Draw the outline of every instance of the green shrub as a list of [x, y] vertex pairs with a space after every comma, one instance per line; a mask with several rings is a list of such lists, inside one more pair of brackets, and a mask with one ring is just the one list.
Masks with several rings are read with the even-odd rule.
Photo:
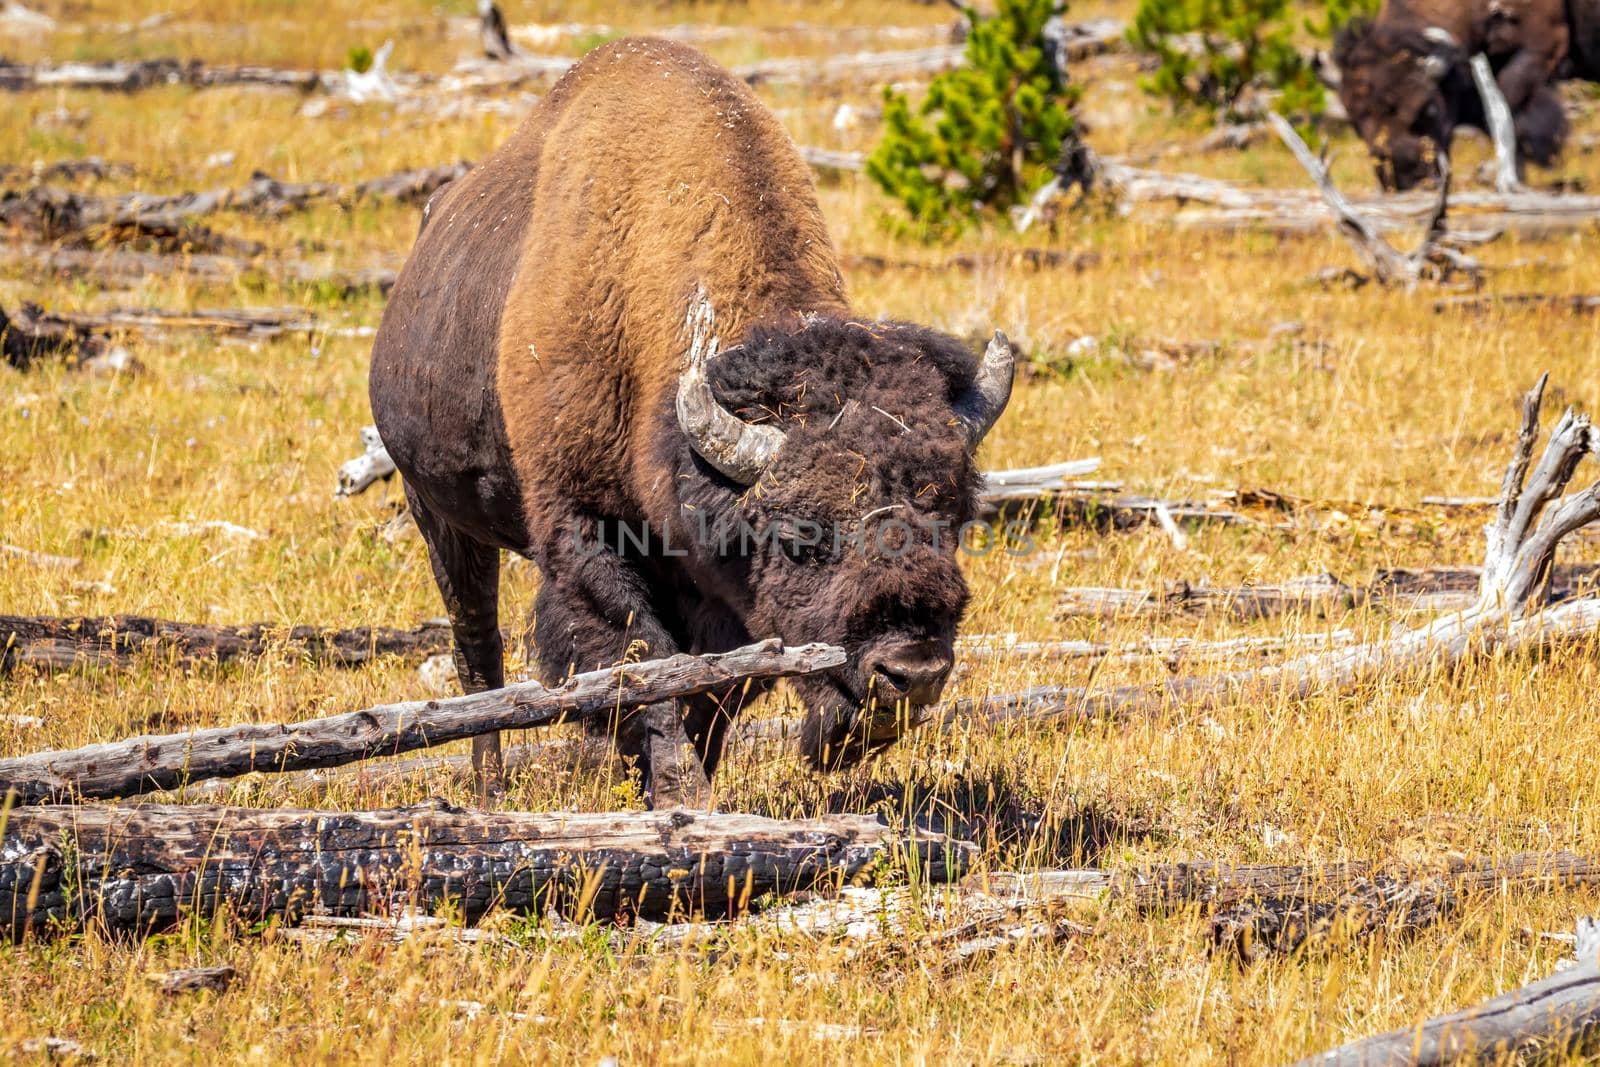
[[985, 18], [969, 7], [963, 9], [971, 27], [965, 44], [965, 66], [935, 76], [923, 101], [915, 109], [906, 95], [885, 89], [883, 138], [865, 162], [868, 176], [903, 206], [907, 218], [898, 225], [926, 239], [952, 237], [984, 214], [1002, 214], [1047, 179], [1066, 138], [1075, 130], [1072, 108], [1077, 92], [1067, 86], [1046, 47], [1045, 22], [1066, 10], [1061, 0], [999, 0], [997, 14]]
[[[1248, 91], [1266, 89], [1281, 91], [1275, 109], [1286, 115], [1307, 118], [1320, 114], [1326, 102], [1323, 88], [1305, 57], [1294, 47], [1291, 0], [1142, 0], [1128, 34], [1135, 47], [1154, 55], [1160, 60], [1157, 70], [1143, 83], [1147, 91], [1169, 98], [1179, 105], [1233, 115]], [[1366, 0], [1328, 0], [1328, 11], [1356, 6]]]

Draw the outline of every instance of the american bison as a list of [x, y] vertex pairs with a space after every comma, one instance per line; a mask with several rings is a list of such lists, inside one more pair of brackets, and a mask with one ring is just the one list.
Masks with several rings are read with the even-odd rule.
[[1409, 189], [1432, 173], [1427, 151], [1447, 152], [1457, 126], [1487, 127], [1484, 109], [1466, 64], [1473, 54], [1486, 53], [1514, 117], [1519, 159], [1549, 166], [1561, 152], [1568, 130], [1567, 119], [1550, 83], [1558, 76], [1593, 76], [1588, 61], [1600, 39], [1596, 29], [1599, 0], [1387, 0], [1375, 20], [1353, 20], [1336, 38], [1333, 57], [1339, 70], [1339, 94], [1345, 111], [1373, 154], [1380, 183], [1388, 189]]
[[[807, 710], [801, 741], [818, 769], [849, 762], [893, 740], [911, 710], [938, 699], [952, 664], [954, 637], [969, 596], [956, 559], [956, 533], [973, 515], [980, 478], [973, 451], [1008, 403], [1014, 370], [1011, 348], [999, 332], [981, 360], [952, 338], [919, 326], [853, 314], [807, 166], [770, 111], [739, 81], [692, 49], [658, 39], [624, 39], [596, 49], [566, 74], [502, 148], [431, 200], [374, 342], [369, 388], [376, 424], [401, 475], [452, 624], [460, 679], [469, 692], [504, 684], [497, 599], [501, 550], [533, 558], [542, 573], [532, 633], [539, 670], [547, 681], [633, 657], [724, 650], [763, 637], [838, 643], [850, 652], [847, 668], [797, 682]], [[638, 765], [651, 803], [705, 805], [730, 719], [748, 694], [739, 688], [599, 724]], [[495, 780], [500, 742], [491, 736], [473, 746], [480, 781]]]

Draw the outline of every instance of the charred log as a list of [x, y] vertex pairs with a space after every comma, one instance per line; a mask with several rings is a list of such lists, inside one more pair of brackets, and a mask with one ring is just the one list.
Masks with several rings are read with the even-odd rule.
[[872, 816], [844, 815], [800, 822], [686, 811], [548, 814], [467, 812], [436, 803], [413, 808], [366, 812], [148, 806], [131, 809], [57, 806], [17, 809], [8, 814], [0, 863], [0, 933], [14, 937], [95, 926], [113, 933], [143, 935], [169, 927], [190, 915], [210, 915], [224, 909], [248, 923], [275, 919], [291, 925], [310, 912], [354, 917], [409, 906], [429, 911], [449, 904], [473, 922], [495, 907], [534, 916], [550, 908], [602, 920], [683, 916], [723, 918], [743, 912], [763, 896], [837, 885], [864, 877], [898, 855], [913, 854], [926, 878], [943, 883], [962, 874], [973, 846], [922, 832], [897, 841]]

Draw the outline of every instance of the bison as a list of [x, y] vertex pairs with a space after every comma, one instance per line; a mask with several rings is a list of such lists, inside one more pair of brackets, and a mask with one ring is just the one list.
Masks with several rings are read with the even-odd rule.
[[1600, 58], [1600, 0], [1387, 0], [1375, 20], [1354, 20], [1337, 35], [1333, 57], [1339, 71], [1338, 91], [1346, 113], [1374, 156], [1379, 181], [1386, 189], [1409, 189], [1432, 173], [1427, 149], [1446, 153], [1457, 126], [1487, 127], [1484, 109], [1466, 63], [1474, 53], [1486, 53], [1514, 118], [1519, 159], [1549, 166], [1560, 155], [1568, 130], [1567, 119], [1550, 83], [1558, 76], [1595, 77], [1590, 57]]
[[[1010, 345], [997, 330], [981, 360], [955, 339], [911, 323], [872, 320], [852, 312], [807, 166], [771, 112], [738, 80], [692, 49], [657, 39], [624, 39], [598, 48], [570, 69], [500, 150], [432, 198], [380, 325], [371, 356], [370, 396], [376, 424], [402, 479], [451, 622], [460, 681], [469, 692], [503, 685], [503, 652], [497, 602], [501, 551], [530, 557], [542, 572], [532, 628], [533, 654], [545, 682], [634, 657], [725, 650], [759, 638], [831, 642], [848, 650], [847, 667], [796, 682], [807, 711], [800, 740], [818, 770], [846, 764], [895, 739], [912, 712], [941, 696], [968, 593], [956, 559], [957, 533], [973, 516], [981, 478], [973, 452], [1008, 403], [1015, 365]], [[592, 725], [638, 766], [651, 805], [705, 805], [729, 723], [747, 692], [740, 687]], [[500, 740], [484, 736], [472, 752], [480, 788], [497, 780]]]

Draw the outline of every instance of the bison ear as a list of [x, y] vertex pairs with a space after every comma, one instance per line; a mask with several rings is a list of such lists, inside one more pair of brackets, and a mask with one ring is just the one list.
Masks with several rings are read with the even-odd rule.
[[690, 335], [690, 346], [685, 368], [680, 375], [676, 399], [677, 420], [696, 454], [724, 475], [742, 485], [752, 485], [773, 459], [784, 440], [785, 434], [776, 428], [747, 423], [723, 407], [714, 394], [706, 374], [706, 362], [717, 354], [719, 340], [715, 334], [715, 317], [708, 297], [703, 288], [698, 291], [689, 311], [686, 324]]
[[1010, 398], [1015, 372], [1014, 349], [1003, 332], [996, 330], [985, 351], [972, 385], [953, 405], [956, 413], [966, 428], [971, 445], [975, 449], [1003, 412]]

